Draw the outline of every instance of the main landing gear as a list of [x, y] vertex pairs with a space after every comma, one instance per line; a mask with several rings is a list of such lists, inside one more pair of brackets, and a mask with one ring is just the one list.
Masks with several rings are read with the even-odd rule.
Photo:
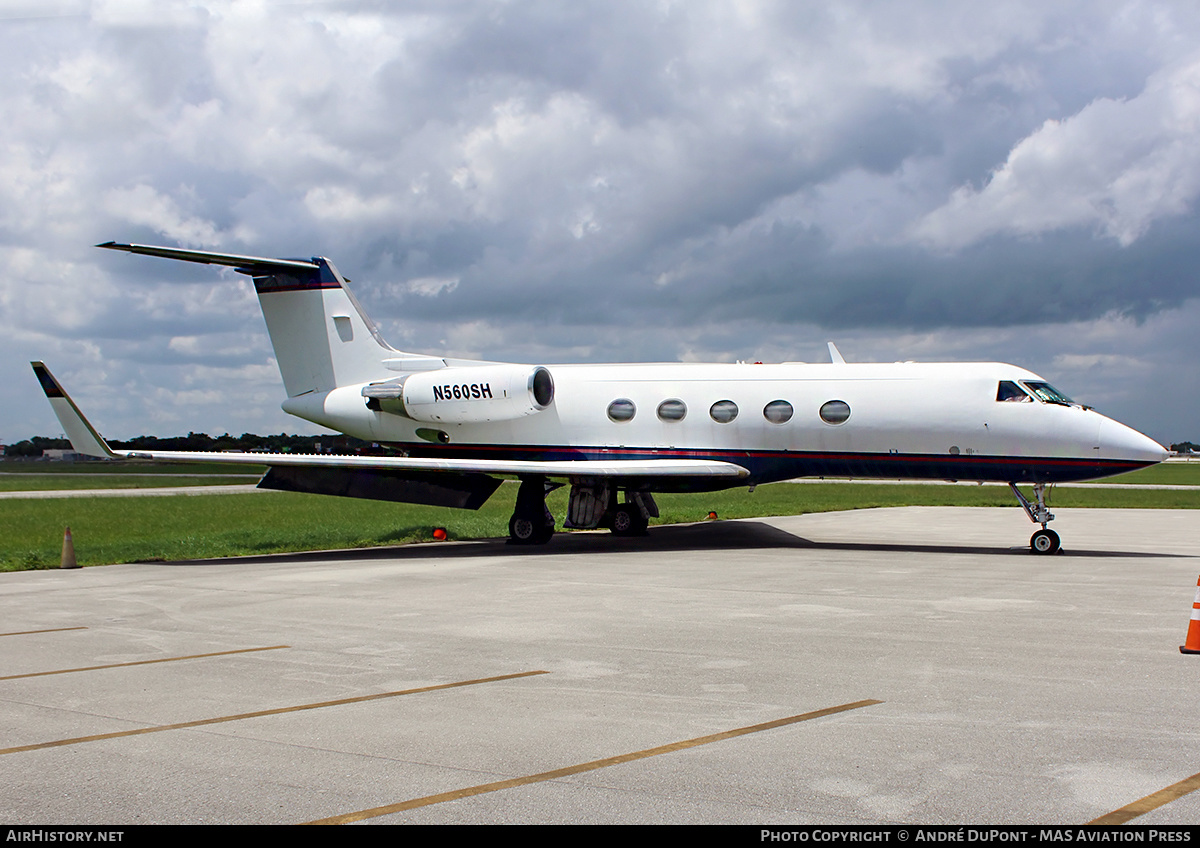
[[[565, 527], [579, 529], [609, 528], [615, 536], [636, 536], [645, 535], [650, 519], [659, 515], [658, 510], [651, 493], [625, 489], [625, 501], [620, 500], [618, 487], [603, 479], [586, 478], [572, 481]], [[545, 544], [554, 534], [555, 520], [545, 503], [546, 494], [558, 487], [539, 475], [522, 478], [515, 509], [509, 523], [509, 544], [520, 545]]]
[[1016, 483], [1010, 482], [1010, 487], [1028, 516], [1033, 523], [1041, 524], [1042, 529], [1034, 533], [1030, 540], [1030, 548], [1036, 554], [1054, 554], [1060, 550], [1061, 544], [1059, 535], [1054, 531], [1047, 528], [1048, 522], [1054, 519], [1054, 515], [1049, 512], [1045, 504], [1045, 483], [1035, 483], [1033, 487], [1036, 500], [1036, 504], [1030, 502], [1019, 490]]
[[556, 486], [548, 486], [544, 476], [523, 477], [518, 493], [516, 506], [509, 523], [509, 544], [523, 545], [544, 544], [553, 536], [555, 520], [545, 503], [545, 495]]
[[613, 534], [619, 536], [636, 536], [645, 535], [648, 527], [649, 520], [636, 501], [630, 501], [613, 506], [602, 521], [601, 526], [608, 526]]

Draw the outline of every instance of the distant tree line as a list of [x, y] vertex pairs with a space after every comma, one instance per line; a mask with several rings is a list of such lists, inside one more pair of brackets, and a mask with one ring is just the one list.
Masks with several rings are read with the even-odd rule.
[[44, 450], [58, 448], [70, 448], [69, 442], [64, 439], [52, 439], [39, 436], [35, 436], [28, 440], [21, 441], [7, 447], [6, 452], [7, 457], [33, 458], [40, 457]]
[[[161, 438], [153, 436], [139, 436], [129, 440], [108, 440], [109, 445], [116, 450], [202, 451], [259, 451], [293, 453], [306, 453], [369, 454], [382, 452], [376, 444], [345, 435], [289, 435], [284, 433], [263, 436], [247, 433], [237, 437], [227, 433], [216, 438], [203, 433], [190, 432], [185, 436]], [[70, 442], [65, 439], [36, 436], [8, 446], [6, 456], [12, 458], [38, 458], [48, 449], [71, 449]]]
[[1189, 451], [1200, 450], [1200, 445], [1187, 441], [1184, 442], [1171, 444], [1168, 448], [1172, 451], [1180, 453], [1185, 453]]

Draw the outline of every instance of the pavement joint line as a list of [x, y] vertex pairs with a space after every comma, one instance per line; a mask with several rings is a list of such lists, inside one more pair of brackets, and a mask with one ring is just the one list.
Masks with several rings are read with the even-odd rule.
[[1200, 788], [1200, 772], [1187, 778], [1104, 815], [1087, 823], [1094, 825], [1121, 825], [1195, 791]]
[[537, 670], [414, 688], [287, 707], [269, 709], [211, 718], [59, 740], [0, 749], [0, 755], [10, 754], [132, 736], [212, 725], [240, 720], [372, 701], [412, 694], [416, 694], [463, 687], [472, 685], [516, 679], [550, 673], [546, 671]]
[[69, 631], [82, 630], [89, 629], [85, 626], [77, 626], [73, 627], [69, 627], [24, 631], [9, 632], [5, 633], [0, 633], [0, 637], [49, 633]]
[[312, 821], [304, 824], [344, 824], [516, 787], [542, 782], [701, 746], [742, 736], [882, 703], [879, 699], [867, 699], [795, 715], [784, 718], [605, 758], [530, 775], [469, 787]]
[[288, 644], [272, 646], [240, 649], [175, 657], [170, 657], [147, 660], [108, 664], [84, 667], [35, 672], [4, 676], [0, 676], [0, 681], [46, 676], [79, 672], [110, 669], [214, 657], [289, 648]]

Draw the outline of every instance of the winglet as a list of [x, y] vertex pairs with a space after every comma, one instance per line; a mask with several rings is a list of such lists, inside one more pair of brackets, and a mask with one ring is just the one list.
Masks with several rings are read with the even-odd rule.
[[74, 450], [81, 454], [110, 459], [118, 458], [103, 439], [86, 419], [45, 365], [38, 360], [31, 363], [35, 374]]
[[833, 341], [829, 341], [827, 344], [832, 364], [845, 364], [845, 361]]

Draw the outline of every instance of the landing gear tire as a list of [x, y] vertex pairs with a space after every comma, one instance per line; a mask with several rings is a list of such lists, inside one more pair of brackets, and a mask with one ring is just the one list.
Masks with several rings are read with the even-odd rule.
[[1030, 541], [1030, 547], [1033, 553], [1045, 555], [1057, 553], [1060, 549], [1060, 539], [1058, 535], [1055, 531], [1047, 529], [1043, 529], [1034, 533]]
[[616, 508], [611, 515], [611, 529], [613, 534], [619, 536], [636, 536], [645, 534], [648, 526], [648, 520], [644, 517], [636, 504], [626, 503]]
[[546, 526], [544, 521], [540, 522], [535, 519], [514, 515], [510, 518], [509, 527], [509, 540], [511, 544], [526, 545], [538, 545], [548, 543], [554, 532], [553, 526]]

